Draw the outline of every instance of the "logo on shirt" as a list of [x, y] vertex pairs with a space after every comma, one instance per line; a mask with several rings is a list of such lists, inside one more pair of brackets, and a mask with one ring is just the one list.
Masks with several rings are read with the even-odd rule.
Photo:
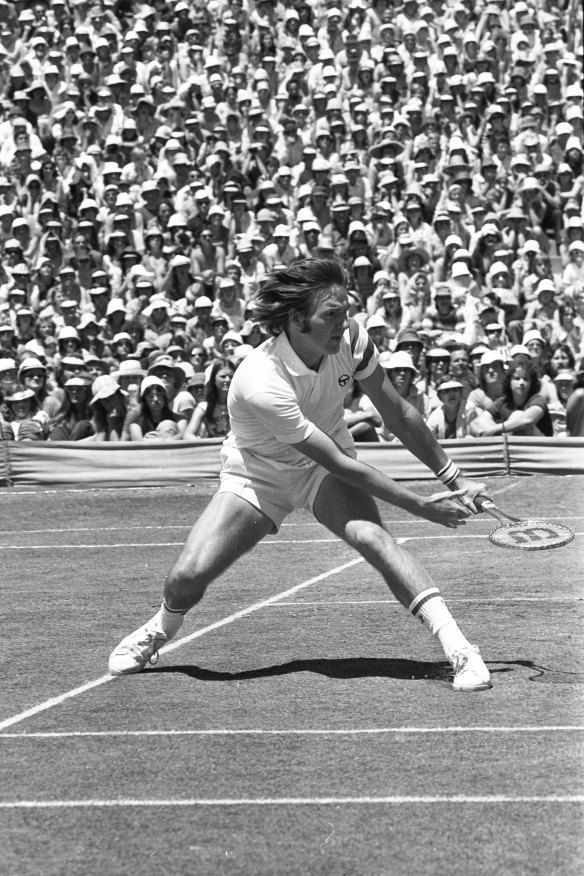
[[343, 387], [347, 385], [347, 384], [350, 380], [351, 379], [349, 375], [345, 374], [343, 374], [338, 378], [338, 382], [339, 386]]

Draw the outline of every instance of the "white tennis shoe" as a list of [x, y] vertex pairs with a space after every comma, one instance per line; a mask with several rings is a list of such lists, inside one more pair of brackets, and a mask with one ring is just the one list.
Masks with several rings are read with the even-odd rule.
[[117, 676], [140, 672], [150, 663], [154, 665], [158, 662], [158, 651], [167, 642], [168, 638], [164, 632], [147, 626], [142, 626], [122, 640], [109, 656], [108, 668], [111, 675]]
[[453, 690], [458, 691], [481, 691], [491, 688], [490, 674], [476, 646], [469, 645], [447, 655], [452, 664], [454, 672]]

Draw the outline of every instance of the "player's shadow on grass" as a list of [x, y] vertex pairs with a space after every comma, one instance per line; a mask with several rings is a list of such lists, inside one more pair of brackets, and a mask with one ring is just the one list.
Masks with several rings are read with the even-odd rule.
[[286, 663], [233, 672], [215, 670], [192, 665], [161, 666], [149, 669], [149, 672], [170, 673], [180, 673], [200, 681], [241, 681], [295, 674], [308, 672], [322, 675], [332, 678], [352, 678], [383, 677], [410, 680], [450, 680], [452, 676], [452, 668], [445, 662], [428, 662], [405, 659], [355, 657], [350, 658], [295, 660]]

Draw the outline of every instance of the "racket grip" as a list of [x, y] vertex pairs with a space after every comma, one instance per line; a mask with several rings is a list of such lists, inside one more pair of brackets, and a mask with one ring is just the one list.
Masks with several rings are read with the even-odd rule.
[[494, 504], [488, 496], [480, 495], [473, 500], [476, 507], [481, 511], [485, 511], [492, 510], [492, 507], [494, 507]]

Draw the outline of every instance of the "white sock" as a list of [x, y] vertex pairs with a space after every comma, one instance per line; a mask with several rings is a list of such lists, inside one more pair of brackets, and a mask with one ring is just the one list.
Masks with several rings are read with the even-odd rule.
[[184, 620], [187, 610], [183, 610], [169, 609], [163, 600], [160, 610], [154, 617], [151, 622], [155, 627], [166, 634], [169, 640], [178, 632]]
[[417, 595], [409, 606], [409, 610], [423, 625], [427, 625], [433, 635], [438, 637], [444, 650], [447, 655], [469, 644], [444, 602], [437, 588], [430, 588]]

